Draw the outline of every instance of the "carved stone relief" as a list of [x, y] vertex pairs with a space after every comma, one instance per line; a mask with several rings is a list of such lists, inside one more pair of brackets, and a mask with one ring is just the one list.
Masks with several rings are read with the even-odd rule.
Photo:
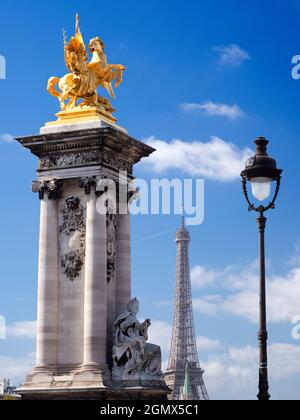
[[116, 268], [116, 240], [117, 224], [117, 220], [116, 215], [112, 214], [108, 214], [107, 217], [107, 278], [108, 282], [110, 282], [114, 279]]
[[91, 151], [89, 152], [83, 152], [63, 154], [50, 156], [45, 157], [40, 159], [39, 169], [46, 169], [61, 168], [75, 166], [86, 165], [94, 163], [98, 163], [100, 160], [100, 156], [99, 152], [95, 151]]
[[118, 169], [122, 171], [126, 171], [130, 173], [132, 172], [132, 166], [130, 163], [123, 159], [117, 156], [113, 153], [106, 151], [104, 151], [102, 155], [102, 160], [104, 164], [111, 166]]
[[85, 216], [85, 212], [80, 200], [78, 197], [70, 197], [65, 201], [65, 205], [62, 212], [62, 223], [60, 227], [60, 233], [63, 237], [64, 249], [61, 258], [61, 266], [65, 275], [69, 280], [74, 281], [78, 276], [79, 278], [85, 259], [85, 239], [86, 235]]
[[132, 164], [111, 152], [107, 151], [102, 152], [96, 151], [88, 151], [86, 152], [82, 152], [66, 153], [55, 155], [46, 156], [41, 158], [39, 164], [39, 170], [48, 170], [58, 168], [65, 168], [77, 166], [83, 166], [93, 164], [103, 164], [117, 169], [123, 171], [132, 172]]

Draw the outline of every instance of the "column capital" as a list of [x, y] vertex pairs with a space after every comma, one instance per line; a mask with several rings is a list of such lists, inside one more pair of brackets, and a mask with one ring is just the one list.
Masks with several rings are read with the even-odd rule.
[[81, 178], [79, 183], [79, 187], [85, 190], [85, 194], [88, 195], [92, 194], [91, 193], [92, 187], [95, 187], [95, 191], [97, 186], [97, 185], [100, 180], [104, 178], [102, 177], [92, 176], [94, 177], [87, 177]]
[[49, 199], [51, 200], [51, 199], [55, 200], [60, 198], [62, 193], [62, 187], [63, 183], [62, 180], [54, 179], [53, 180], [45, 181], [33, 181], [32, 186], [32, 190], [34, 193], [38, 193], [39, 195], [40, 201], [44, 199], [45, 194], [47, 194]]

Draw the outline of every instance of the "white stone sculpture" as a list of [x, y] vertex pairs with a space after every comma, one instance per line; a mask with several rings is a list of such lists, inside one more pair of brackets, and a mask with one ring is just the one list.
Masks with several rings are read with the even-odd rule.
[[151, 321], [147, 319], [145, 322], [141, 323], [138, 321], [137, 316], [139, 309], [139, 302], [136, 298], [128, 303], [126, 312], [118, 317], [114, 325], [113, 367], [113, 378], [115, 381], [136, 382], [159, 382], [163, 381], [163, 377], [161, 369], [161, 348], [153, 344], [147, 343], [148, 337], [148, 330], [151, 325]]

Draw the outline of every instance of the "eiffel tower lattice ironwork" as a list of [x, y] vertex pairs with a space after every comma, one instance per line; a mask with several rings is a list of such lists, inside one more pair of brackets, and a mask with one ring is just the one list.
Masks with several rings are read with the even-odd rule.
[[194, 324], [190, 270], [189, 259], [189, 247], [191, 239], [189, 232], [185, 225], [185, 220], [183, 216], [182, 224], [176, 236], [177, 248], [176, 287], [176, 295], [174, 311], [174, 317], [172, 341], [169, 362], [165, 377], [167, 384], [173, 391], [170, 398], [173, 400], [184, 400], [184, 386], [186, 378], [186, 371], [188, 367], [190, 386], [190, 400], [209, 400], [209, 398], [203, 378], [204, 372], [200, 366], [197, 348]]

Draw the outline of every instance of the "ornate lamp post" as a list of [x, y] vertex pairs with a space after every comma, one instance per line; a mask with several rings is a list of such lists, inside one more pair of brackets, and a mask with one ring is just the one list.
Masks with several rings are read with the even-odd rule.
[[[255, 156], [249, 159], [246, 164], [245, 170], [241, 173], [243, 186], [243, 192], [249, 207], [249, 211], [254, 211], [260, 214], [257, 220], [259, 232], [260, 246], [260, 327], [258, 336], [260, 355], [259, 384], [259, 389], [258, 400], [270, 400], [268, 377], [268, 367], [267, 344], [268, 339], [266, 307], [266, 290], [265, 267], [265, 233], [266, 221], [265, 212], [271, 209], [275, 209], [275, 204], [280, 188], [282, 170], [278, 169], [276, 161], [269, 156], [267, 152], [267, 146], [269, 142], [265, 137], [260, 137], [255, 141], [256, 147], [256, 152]], [[252, 190], [252, 194], [257, 201], [261, 203], [259, 206], [252, 203], [249, 197], [247, 185], [249, 181], [251, 184]], [[266, 205], [262, 205], [271, 195], [272, 187], [272, 183], [275, 183], [275, 191], [272, 200]]]

